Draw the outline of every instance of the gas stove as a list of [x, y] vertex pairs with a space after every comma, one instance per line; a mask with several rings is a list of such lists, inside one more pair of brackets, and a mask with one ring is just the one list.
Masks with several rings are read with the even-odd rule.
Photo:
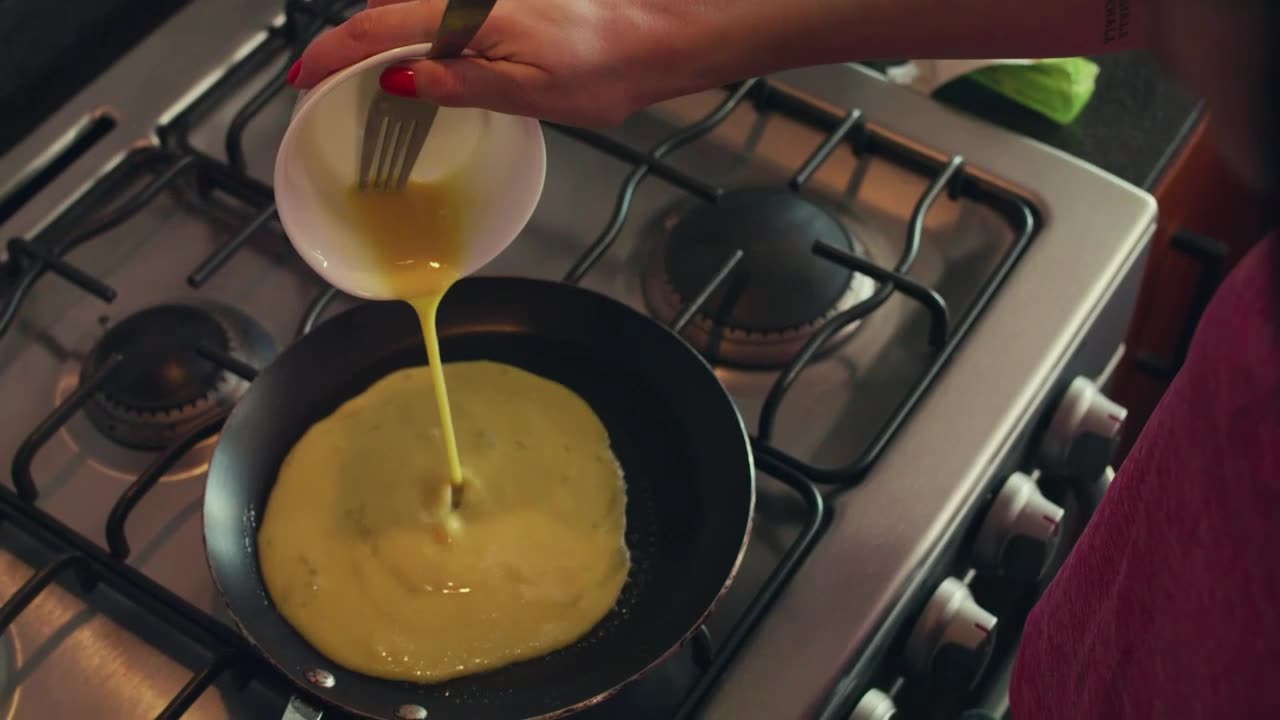
[[[547, 125], [548, 173], [541, 204], [521, 238], [482, 272], [570, 281], [610, 295], [676, 328], [712, 362], [752, 433], [758, 472], [757, 516], [740, 573], [702, 630], [674, 657], [583, 718], [942, 718], [976, 704], [997, 708], [1019, 622], [1105, 488], [1110, 447], [1125, 413], [1101, 392], [1121, 345], [1155, 211], [1152, 197], [1070, 157], [917, 96], [859, 65], [801, 69], [659, 104], [607, 132]], [[0, 393], [6, 400], [0, 455], [11, 462], [10, 482], [0, 487], [0, 712], [15, 717], [281, 717], [295, 689], [256, 656], [230, 623], [209, 577], [201, 536], [202, 479], [222, 421], [260, 368], [298, 336], [356, 302], [328, 287], [295, 255], [276, 223], [269, 178], [294, 98], [282, 76], [308, 37], [352, 11], [340, 2], [193, 2], [141, 42], [0, 161], [0, 230], [9, 241], [0, 271]]]

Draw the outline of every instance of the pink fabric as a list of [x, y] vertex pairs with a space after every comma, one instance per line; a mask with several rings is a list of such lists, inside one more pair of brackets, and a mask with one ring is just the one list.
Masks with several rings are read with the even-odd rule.
[[1010, 697], [1014, 720], [1280, 718], [1280, 502], [1280, 238], [1271, 238], [1253, 249], [1224, 282], [1205, 313], [1186, 362], [1143, 431], [1083, 538], [1030, 617], [1014, 670]]

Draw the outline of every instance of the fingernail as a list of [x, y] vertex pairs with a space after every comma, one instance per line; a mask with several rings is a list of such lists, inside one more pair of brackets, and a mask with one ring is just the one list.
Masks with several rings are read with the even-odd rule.
[[417, 96], [417, 90], [413, 71], [405, 67], [390, 67], [383, 71], [379, 80], [381, 88], [386, 92], [398, 96], [412, 98]]
[[288, 71], [287, 76], [287, 84], [293, 85], [299, 76], [301, 68], [301, 59], [295, 61]]

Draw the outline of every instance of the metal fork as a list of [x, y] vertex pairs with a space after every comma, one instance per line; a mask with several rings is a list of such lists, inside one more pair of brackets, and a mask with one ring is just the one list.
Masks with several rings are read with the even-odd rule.
[[[367, 114], [360, 159], [359, 189], [363, 190], [386, 191], [400, 191], [404, 189], [436, 117], [439, 107], [432, 103], [390, 95], [378, 90], [371, 101]], [[488, 16], [496, 0], [448, 0], [433, 43], [426, 57], [433, 59], [455, 57], [464, 51]]]

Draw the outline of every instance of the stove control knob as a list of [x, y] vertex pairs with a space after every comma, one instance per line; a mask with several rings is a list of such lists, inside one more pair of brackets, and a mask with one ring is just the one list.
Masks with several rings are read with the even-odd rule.
[[980, 677], [992, 653], [997, 618], [978, 605], [968, 587], [958, 579], [951, 576], [942, 582], [931, 597], [908, 637], [905, 649], [905, 661], [913, 672], [932, 675], [950, 685], [954, 684], [967, 689], [973, 686]]
[[1110, 462], [1128, 411], [1107, 397], [1092, 380], [1079, 375], [1073, 380], [1051, 419], [1041, 446], [1041, 456], [1047, 468], [1068, 477], [1085, 479], [1092, 481], [1101, 475]]
[[1077, 497], [1081, 502], [1086, 516], [1092, 516], [1099, 506], [1110, 487], [1115, 475], [1114, 469], [1109, 465], [1100, 476], [1091, 481], [1083, 479], [1076, 483]]
[[893, 720], [897, 715], [897, 709], [892, 699], [884, 692], [874, 688], [867, 691], [862, 697], [848, 718], [848, 720]]
[[976, 537], [975, 553], [977, 564], [987, 569], [998, 570], [1018, 579], [1034, 581], [1041, 577], [1057, 545], [1060, 524], [1064, 514], [1063, 509], [1043, 496], [1034, 480], [1022, 472], [1015, 472], [1009, 478], [996, 496]]

